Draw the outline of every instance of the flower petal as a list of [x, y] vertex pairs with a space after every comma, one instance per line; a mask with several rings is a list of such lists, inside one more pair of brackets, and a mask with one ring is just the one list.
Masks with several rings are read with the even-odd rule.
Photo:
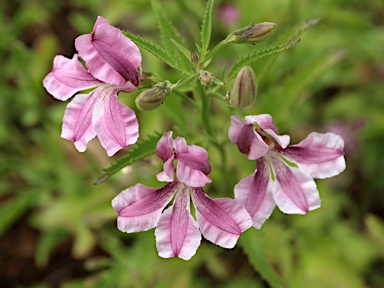
[[164, 258], [177, 257], [188, 260], [194, 255], [201, 241], [201, 234], [198, 228], [197, 222], [193, 218], [190, 213], [190, 203], [189, 194], [185, 186], [182, 184], [176, 196], [174, 205], [165, 210], [160, 219], [155, 232], [156, 240], [156, 244], [159, 254], [159, 256]]
[[77, 92], [80, 91], [95, 87], [101, 83], [101, 82], [92, 76], [82, 65], [79, 61], [76, 53], [72, 59], [67, 58], [63, 56], [59, 55], [54, 58], [53, 67], [52, 71], [47, 75], [43, 81], [43, 85], [50, 94], [57, 99], [64, 101], [68, 99]]
[[164, 208], [171, 200], [179, 184], [176, 182], [172, 182], [161, 188], [153, 188], [138, 184], [123, 191], [112, 200], [112, 205], [114, 209], [118, 214], [117, 225], [119, 230], [130, 233], [131, 232], [139, 232], [148, 230], [156, 226]]
[[319, 133], [311, 133], [308, 137], [298, 144], [291, 146], [280, 152], [283, 155], [297, 164], [301, 170], [306, 171], [311, 176], [315, 178], [321, 178], [321, 179], [337, 175], [343, 171], [346, 167], [343, 150], [344, 148], [344, 141], [339, 135], [332, 133], [321, 134]]
[[246, 123], [251, 124], [255, 124], [257, 125], [263, 130], [269, 129], [275, 131], [273, 132], [277, 133], [277, 129], [273, 121], [273, 118], [268, 114], [261, 114], [259, 115], [253, 115], [245, 116], [245, 119]]
[[173, 144], [172, 131], [168, 131], [161, 137], [156, 146], [156, 152], [157, 156], [163, 160], [165, 162], [169, 159], [174, 156], [174, 152], [172, 148], [173, 146]]
[[272, 195], [271, 178], [270, 171], [263, 158], [262, 158], [257, 161], [257, 169], [255, 173], [241, 180], [234, 188], [235, 199], [243, 205], [252, 218], [254, 228], [260, 229], [263, 224], [270, 216], [276, 205]]
[[176, 159], [186, 165], [193, 169], [198, 170], [202, 172], [207, 175], [211, 172], [211, 167], [208, 161], [208, 155], [207, 151], [203, 148], [199, 146], [193, 145], [188, 145], [188, 152], [186, 153], [177, 153], [176, 155]]
[[231, 142], [237, 144], [238, 148], [241, 153], [248, 154], [248, 159], [254, 160], [259, 158], [265, 155], [268, 151], [268, 146], [262, 139], [260, 135], [256, 133], [252, 125], [244, 123], [239, 117], [238, 115], [231, 115], [231, 122], [229, 130], [228, 136]]
[[212, 180], [206, 176], [203, 172], [192, 168], [191, 167], [184, 164], [182, 162], [178, 162], [177, 168], [176, 169], [176, 173], [177, 179], [181, 182], [185, 183], [187, 186], [194, 187], [202, 187], [206, 185], [207, 184], [212, 182]]
[[156, 175], [158, 181], [165, 182], [171, 182], [174, 180], [174, 176], [175, 170], [173, 162], [174, 157], [170, 157], [166, 162], [165, 161], [163, 167], [164, 171], [161, 172]]
[[95, 104], [100, 101], [100, 96], [97, 92], [98, 88], [89, 94], [82, 94], [76, 95], [72, 101], [68, 104], [63, 118], [63, 123], [61, 137], [69, 140], [73, 141], [78, 151], [83, 152], [85, 151], [88, 142], [96, 136], [92, 123], [92, 115], [94, 108]]
[[196, 209], [196, 215], [199, 226], [202, 233], [205, 238], [214, 243], [225, 248], [233, 248], [242, 232], [252, 226], [252, 219], [242, 205], [234, 200], [226, 198], [212, 199], [204, 193], [204, 191], [200, 188], [192, 188], [192, 200]]
[[320, 199], [316, 184], [312, 178], [306, 173], [297, 168], [293, 168], [286, 165], [282, 159], [278, 156], [273, 156], [271, 158], [275, 175], [275, 181], [273, 181], [272, 190], [274, 199], [279, 209], [285, 213], [292, 214], [305, 214], [310, 211], [320, 207]]
[[116, 90], [112, 90], [110, 87], [106, 87], [102, 92], [100, 87], [95, 90], [100, 90], [100, 94], [103, 94], [103, 101], [99, 101], [95, 106], [93, 117], [94, 128], [102, 145], [107, 152], [108, 156], [111, 156], [121, 149], [130, 144], [134, 144], [137, 140], [139, 136], [138, 130], [139, 128], [136, 116], [133, 110], [118, 101]]
[[255, 124], [259, 126], [262, 130], [272, 136], [282, 148], [286, 148], [289, 144], [291, 138], [287, 135], [277, 135], [277, 129], [273, 121], [272, 117], [268, 114], [261, 114], [259, 115], [251, 116], [246, 116], [245, 119], [248, 124]]
[[133, 91], [138, 85], [138, 74], [137, 70], [141, 61], [141, 55], [137, 46], [118, 29], [110, 25], [103, 23], [98, 20], [95, 25], [93, 33], [82, 35], [76, 38], [75, 45], [81, 58], [86, 62], [88, 70], [97, 78], [107, 83], [121, 86], [125, 85], [127, 81], [133, 84], [131, 88], [123, 91], [129, 92], [128, 90]]

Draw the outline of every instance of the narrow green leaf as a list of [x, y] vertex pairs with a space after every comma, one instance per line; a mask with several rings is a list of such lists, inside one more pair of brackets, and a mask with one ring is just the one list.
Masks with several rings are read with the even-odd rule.
[[301, 103], [300, 99], [304, 90], [312, 83], [316, 82], [317, 80], [345, 57], [345, 53], [341, 51], [333, 54], [320, 57], [311, 63], [309, 63], [304, 67], [298, 70], [284, 81], [277, 87], [270, 92], [269, 92], [267, 97], [261, 97], [259, 100], [259, 105], [264, 108], [267, 112], [272, 113], [273, 110], [275, 123], [282, 123]]
[[31, 196], [30, 193], [21, 193], [12, 199], [11, 199], [4, 203], [0, 207], [0, 236], [16, 221], [20, 218], [23, 213], [27, 210], [30, 203]]
[[67, 232], [60, 227], [54, 227], [56, 228], [49, 229], [43, 233], [40, 237], [37, 247], [35, 257], [36, 265], [41, 268], [45, 267], [48, 263], [50, 254], [56, 246], [68, 237], [68, 236]]
[[190, 60], [191, 52], [186, 48], [182, 45], [173, 39], [171, 38], [169, 38], [169, 39], [174, 46], [186, 57], [186, 59]]
[[267, 281], [270, 286], [274, 288], [285, 288], [287, 287], [280, 276], [276, 272], [266, 258], [263, 251], [261, 237], [261, 232], [255, 229], [251, 228], [246, 231], [242, 235], [239, 240], [239, 244], [242, 246], [252, 265], [265, 281]]
[[140, 37], [140, 36], [129, 33], [131, 32], [124, 31], [123, 33], [137, 45], [142, 48], [146, 50], [150, 53], [164, 62], [170, 66], [176, 69], [180, 70], [180, 68], [172, 57], [165, 51], [160, 47], [155, 44], [154, 43]]
[[228, 74], [226, 81], [227, 82], [234, 78], [241, 69], [243, 67], [249, 65], [262, 58], [268, 56], [284, 51], [291, 48], [300, 42], [300, 38], [298, 40], [286, 42], [286, 43], [278, 45], [278, 46], [271, 47], [253, 52], [242, 58], [236, 62], [234, 64], [231, 68]]
[[176, 28], [168, 18], [160, 3], [156, 0], [151, 0], [153, 10], [157, 19], [163, 42], [165, 48], [168, 53], [174, 57], [180, 67], [188, 67], [188, 64], [192, 68], [189, 64], [190, 62], [189, 57], [185, 59], [179, 49], [175, 49], [174, 43], [169, 39], [173, 39], [175, 43], [176, 42], [181, 46], [185, 46], [185, 41], [180, 35]]
[[166, 44], [167, 40], [170, 38], [174, 39], [177, 42], [182, 45], [186, 45], [184, 40], [180, 35], [177, 30], [172, 23], [167, 17], [162, 7], [158, 1], [157, 0], [153, 0], [151, 1], [153, 10], [157, 19], [162, 36], [165, 43], [163, 44]]
[[[321, 19], [314, 19], [306, 21], [305, 21], [298, 24], [293, 27], [289, 32], [282, 35], [278, 40], [282, 42], [283, 41], [289, 41], [293, 39], [297, 39], [301, 33], [302, 33], [309, 28], [317, 24], [320, 20]], [[277, 58], [277, 54], [269, 58], [266, 64], [262, 70], [258, 74], [258, 80], [260, 81], [272, 66]]]
[[201, 45], [202, 45], [201, 49], [201, 53], [202, 61], [204, 62], [209, 46], [211, 36], [212, 24], [212, 13], [214, 2], [214, 0], [208, 0], [202, 25], [201, 36]]
[[103, 169], [106, 173], [99, 177], [95, 182], [96, 185], [101, 183], [111, 176], [119, 171], [125, 167], [131, 164], [148, 156], [156, 153], [156, 145], [162, 135], [158, 133], [154, 135], [150, 135], [147, 139], [139, 140], [135, 146], [135, 148], [126, 155], [122, 157], [117, 159], [115, 163], [108, 168]]

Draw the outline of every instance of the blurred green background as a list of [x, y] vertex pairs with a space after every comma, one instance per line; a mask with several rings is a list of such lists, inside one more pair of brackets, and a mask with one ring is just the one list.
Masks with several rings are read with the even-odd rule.
[[[298, 143], [311, 132], [336, 132], [344, 138], [347, 170], [335, 178], [317, 181], [323, 207], [304, 216], [286, 215], [276, 210], [260, 231], [247, 231], [235, 249], [225, 250], [204, 240], [193, 259], [187, 262], [179, 259], [162, 259], [156, 255], [154, 230], [136, 234], [124, 234], [115, 227], [116, 215], [109, 202], [122, 190], [139, 182], [154, 186], [161, 186], [154, 180], [162, 165], [155, 157], [150, 157], [131, 166], [99, 185], [92, 184], [112, 162], [97, 140], [93, 140], [85, 153], [78, 153], [71, 142], [60, 138], [61, 123], [66, 104], [52, 98], [43, 88], [42, 80], [51, 70], [54, 56], [58, 54], [70, 57], [75, 53], [74, 40], [78, 35], [90, 32], [98, 14], [107, 19], [115, 26], [160, 43], [156, 21], [149, 1], [109, 0], [13, 0], [0, 2], [0, 287], [270, 287], [251, 265], [253, 257], [265, 257], [289, 287], [384, 287], [384, 99], [384, 4], [382, 0], [327, 0], [215, 1], [211, 47], [231, 32], [254, 22], [273, 21], [280, 27], [275, 35], [260, 47], [266, 47], [284, 37], [297, 24], [306, 20], [321, 18], [320, 23], [301, 34], [301, 43], [278, 56], [255, 63], [253, 68], [259, 77], [259, 94], [255, 103], [241, 114], [271, 113], [282, 133], [290, 133], [293, 143]], [[147, 113], [137, 112], [142, 136], [171, 129], [179, 136], [194, 136], [186, 128], [189, 119], [181, 119], [187, 108], [169, 96], [159, 109]], [[198, 38], [206, 1], [164, 0], [163, 4], [168, 16], [187, 40], [191, 50]], [[235, 145], [225, 145], [232, 179], [224, 179], [218, 168], [210, 175], [214, 182], [205, 189], [212, 197], [233, 196], [233, 187], [241, 178], [253, 173], [254, 163], [238, 152]], [[219, 76], [224, 66], [259, 47], [235, 45], [224, 48], [213, 61], [209, 70]], [[183, 77], [143, 50], [143, 71], [154, 72], [174, 82]], [[213, 103], [212, 123], [225, 139], [229, 123], [228, 113], [219, 103]], [[243, 242], [253, 240], [263, 255], [243, 250]], [[120, 100], [133, 108], [135, 94], [120, 94]], [[214, 170], [220, 163], [219, 154], [210, 148], [210, 160]]]

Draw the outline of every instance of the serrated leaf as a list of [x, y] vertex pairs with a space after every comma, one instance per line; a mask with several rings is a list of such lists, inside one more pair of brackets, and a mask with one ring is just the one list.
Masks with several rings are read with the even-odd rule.
[[144, 49], [167, 64], [172, 67], [176, 69], [181, 70], [181, 69], [170, 55], [160, 47], [152, 42], [142, 38], [140, 36], [129, 33], [131, 32], [124, 31], [123, 34], [125, 35], [135, 43], [135, 44]]
[[181, 53], [190, 64], [191, 55], [191, 52], [186, 48], [182, 45], [173, 39], [171, 38], [169, 38], [169, 42], [170, 40], [171, 42]]
[[175, 50], [175, 45], [168, 39], [172, 39], [180, 45], [185, 47], [185, 41], [180, 35], [176, 28], [172, 23], [167, 17], [160, 3], [156, 0], [151, 0], [153, 10], [157, 19], [158, 24], [161, 32], [163, 43], [168, 53], [174, 56], [179, 66], [185, 67], [190, 62], [188, 57], [186, 62], [186, 59], [181, 56], [184, 56], [180, 53], [179, 49]]
[[131, 164], [148, 156], [156, 153], [156, 146], [158, 142], [162, 135], [158, 133], [154, 135], [150, 135], [147, 139], [141, 140], [136, 144], [134, 149], [129, 152], [129, 154], [117, 159], [115, 163], [108, 168], [103, 169], [106, 173], [101, 176], [96, 180], [94, 184], [96, 185], [101, 183], [125, 167]]
[[277, 53], [284, 51], [291, 48], [300, 42], [300, 39], [297, 40], [288, 42], [277, 46], [271, 47], [253, 52], [242, 58], [236, 62], [234, 64], [231, 68], [228, 74], [226, 81], [227, 82], [234, 78], [241, 69], [243, 67], [251, 64], [264, 57], [276, 54]]
[[265, 257], [262, 246], [261, 236], [259, 231], [253, 228], [251, 228], [245, 231], [239, 240], [239, 243], [243, 248], [245, 252], [248, 257], [250, 262], [255, 269], [261, 276], [265, 280], [266, 280], [271, 287], [278, 288], [287, 288], [287, 285], [283, 282], [282, 278], [278, 275], [274, 269]]
[[311, 19], [313, 20], [308, 20], [303, 22], [296, 25], [290, 30], [291, 32], [292, 33], [287, 33], [284, 37], [283, 35], [283, 39], [288, 40], [290, 40], [298, 38], [299, 35], [309, 28], [319, 23], [320, 19]]
[[202, 25], [201, 36], [201, 45], [202, 45], [201, 49], [202, 61], [204, 61], [205, 60], [205, 56], [208, 50], [209, 45], [211, 36], [212, 24], [212, 12], [213, 8], [214, 0], [208, 0]]

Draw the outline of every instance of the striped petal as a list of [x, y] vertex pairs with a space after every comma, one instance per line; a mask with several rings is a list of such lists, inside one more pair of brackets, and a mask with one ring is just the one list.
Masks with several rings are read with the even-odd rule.
[[260, 135], [256, 133], [252, 125], [245, 123], [240, 119], [238, 115], [231, 115], [231, 122], [229, 130], [228, 136], [231, 142], [236, 143], [240, 152], [248, 155], [248, 159], [254, 160], [259, 158], [265, 155], [268, 151], [268, 146], [262, 139]]
[[214, 243], [225, 248], [233, 248], [242, 232], [252, 226], [252, 220], [245, 208], [239, 203], [232, 199], [224, 198], [212, 199], [204, 193], [204, 191], [200, 188], [192, 188], [192, 199], [193, 203], [196, 208], [196, 215], [198, 224], [202, 233], [205, 238]]
[[272, 195], [271, 178], [270, 171], [263, 158], [262, 158], [257, 161], [257, 169], [255, 173], [241, 180], [234, 188], [235, 199], [244, 206], [252, 218], [254, 228], [260, 229], [263, 224], [270, 216], [276, 205]]
[[68, 140], [73, 141], [78, 151], [82, 152], [86, 151], [87, 143], [96, 136], [93, 126], [92, 121], [92, 116], [94, 108], [97, 102], [100, 101], [101, 94], [97, 93], [98, 88], [89, 94], [82, 94], [76, 95], [72, 101], [68, 104], [63, 118], [63, 123], [61, 137]]
[[316, 185], [316, 184], [311, 176], [297, 168], [290, 167], [284, 163], [284, 161], [278, 156], [271, 156], [275, 178], [273, 182], [272, 188], [274, 200], [281, 211], [288, 214], [305, 214], [310, 211], [319, 208], [321, 203]]
[[343, 171], [346, 166], [344, 156], [344, 141], [339, 135], [332, 133], [323, 134], [315, 133], [311, 133], [309, 136], [297, 145], [290, 146], [279, 152], [290, 160], [296, 163], [302, 171], [305, 171], [314, 178], [322, 178], [320, 179], [331, 177], [337, 175]]
[[139, 130], [138, 122], [135, 114], [133, 110], [118, 101], [117, 95], [117, 91], [107, 86], [104, 88], [97, 88], [103, 96], [103, 101], [98, 101], [95, 106], [93, 117], [94, 128], [102, 145], [107, 152], [108, 156], [113, 156], [116, 152], [130, 144], [134, 144], [137, 140], [139, 136], [138, 130]]
[[75, 41], [75, 45], [81, 58], [85, 61], [88, 69], [96, 78], [106, 83], [115, 85], [124, 86], [128, 82], [132, 83], [131, 89], [123, 90], [126, 92], [133, 91], [138, 85], [138, 74], [137, 69], [141, 62], [141, 55], [138, 47], [119, 30], [103, 21], [98, 18], [92, 34], [87, 34], [79, 36]]
[[183, 184], [181, 184], [175, 199], [174, 205], [165, 210], [159, 221], [155, 232], [157, 249], [160, 257], [166, 258], [177, 257], [188, 260], [194, 255], [201, 241], [201, 234], [198, 228], [197, 223], [190, 214], [190, 202], [188, 188]]
[[79, 61], [76, 53], [72, 59], [67, 58], [63, 56], [59, 55], [54, 58], [53, 67], [52, 71], [47, 75], [43, 81], [43, 85], [50, 94], [57, 99], [64, 101], [68, 99], [73, 96], [77, 92], [82, 91], [87, 89], [95, 87], [102, 83], [94, 77], [85, 69]]
[[145, 231], [155, 227], [159, 220], [164, 207], [170, 202], [178, 186], [178, 182], [172, 182], [161, 188], [153, 188], [138, 184], [123, 191], [112, 200], [112, 206], [118, 214], [117, 225], [119, 230], [130, 233], [131, 232], [136, 232]]

